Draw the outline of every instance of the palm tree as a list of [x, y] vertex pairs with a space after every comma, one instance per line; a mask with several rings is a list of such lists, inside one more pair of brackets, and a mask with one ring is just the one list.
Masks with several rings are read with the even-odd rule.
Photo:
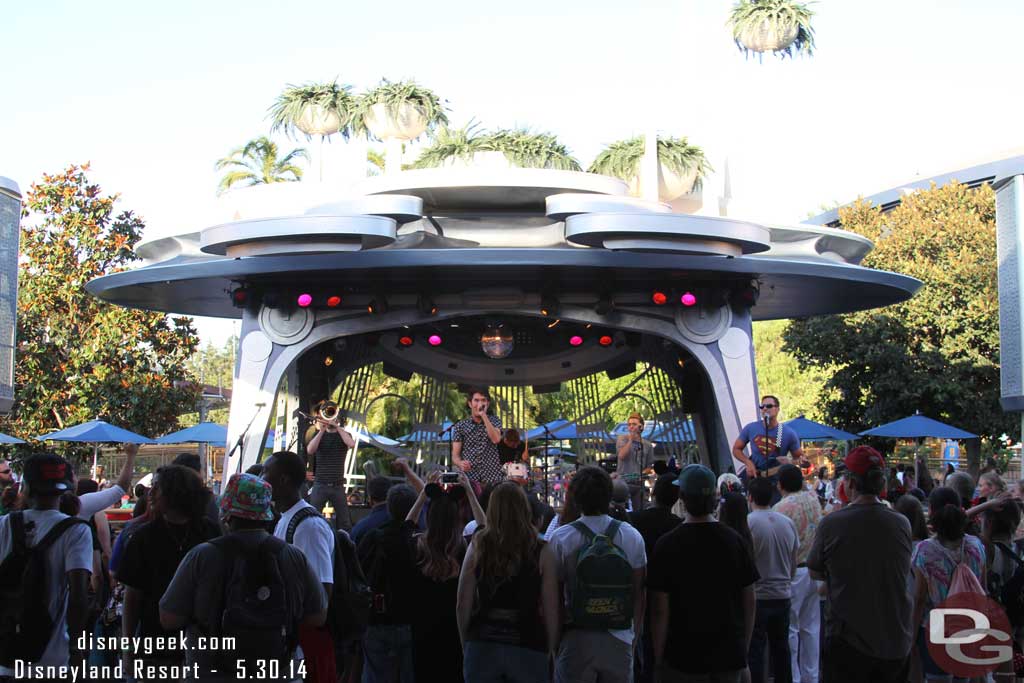
[[386, 154], [374, 149], [368, 149], [367, 154], [368, 174], [372, 176], [378, 175], [384, 171], [386, 163]]
[[218, 196], [240, 182], [248, 186], [284, 182], [295, 182], [300, 180], [304, 170], [293, 162], [298, 159], [309, 161], [309, 156], [305, 148], [294, 149], [281, 159], [278, 158], [278, 146], [267, 137], [261, 136], [250, 141], [243, 146], [232, 151], [230, 155], [217, 161], [215, 166], [216, 170], [230, 169], [222, 178], [218, 185]]

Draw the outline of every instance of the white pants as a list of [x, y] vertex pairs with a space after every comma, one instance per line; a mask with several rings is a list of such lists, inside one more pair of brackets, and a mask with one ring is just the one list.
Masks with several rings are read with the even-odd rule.
[[796, 570], [796, 574], [792, 582], [792, 593], [790, 613], [789, 638], [792, 666], [792, 683], [819, 683], [820, 609], [818, 590], [818, 581], [812, 580], [806, 567], [801, 567]]

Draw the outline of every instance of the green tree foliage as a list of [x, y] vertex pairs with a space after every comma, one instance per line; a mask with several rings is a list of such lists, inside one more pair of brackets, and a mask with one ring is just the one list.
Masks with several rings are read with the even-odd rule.
[[27, 195], [21, 237], [17, 327], [16, 400], [12, 414], [4, 420], [4, 430], [27, 438], [97, 418], [148, 435], [162, 434], [175, 427], [178, 414], [195, 405], [196, 391], [187, 363], [198, 342], [191, 320], [106, 304], [87, 293], [83, 286], [95, 277], [121, 270], [137, 258], [133, 251], [145, 225], [130, 211], [115, 212], [116, 196], [103, 195], [99, 186], [88, 182], [85, 166], [72, 166], [33, 185]]
[[299, 159], [309, 161], [308, 152], [303, 148], [294, 149], [282, 158], [278, 159], [279, 147], [267, 137], [261, 136], [232, 151], [229, 156], [218, 160], [215, 165], [216, 170], [228, 170], [219, 183], [218, 194], [225, 192], [237, 184], [243, 184], [248, 186], [284, 182], [295, 182], [301, 180], [304, 170], [295, 163]]
[[779, 397], [783, 421], [803, 415], [810, 419], [819, 421], [826, 420], [826, 415], [820, 410], [819, 399], [829, 375], [824, 368], [811, 366], [802, 369], [796, 357], [785, 350], [783, 336], [788, 325], [788, 321], [763, 321], [754, 323], [753, 330], [755, 357], [759, 389], [762, 394], [770, 394]]
[[792, 322], [785, 334], [786, 346], [805, 367], [820, 369], [830, 374], [820, 406], [824, 418], [847, 430], [859, 430], [911, 415], [916, 411], [992, 439], [1014, 428], [1015, 419], [1003, 413], [999, 405], [999, 344], [994, 192], [988, 186], [973, 190], [956, 183], [905, 196], [900, 206], [886, 214], [862, 200], [839, 211], [843, 227], [874, 240], [876, 247], [864, 261], [867, 266], [911, 275], [925, 283], [917, 295], [908, 301], [879, 310]]

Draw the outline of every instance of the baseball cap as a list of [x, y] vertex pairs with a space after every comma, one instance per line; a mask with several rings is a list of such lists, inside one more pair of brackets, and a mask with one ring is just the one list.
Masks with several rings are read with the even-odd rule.
[[714, 495], [716, 488], [716, 478], [713, 472], [704, 465], [690, 464], [684, 468], [675, 483], [680, 487], [680, 497], [689, 497], [710, 496]]
[[43, 495], [59, 493], [70, 490], [73, 477], [73, 471], [70, 463], [62, 457], [51, 453], [32, 456], [25, 461], [23, 479], [27, 483], [30, 493]]
[[858, 446], [850, 451], [846, 456], [843, 461], [849, 471], [859, 476], [866, 474], [869, 469], [876, 468], [885, 468], [885, 462], [883, 456], [876, 450], [868, 446]]
[[232, 475], [220, 499], [220, 511], [222, 516], [264, 521], [272, 521], [274, 517], [272, 509], [272, 489], [270, 484], [253, 475], [244, 473]]

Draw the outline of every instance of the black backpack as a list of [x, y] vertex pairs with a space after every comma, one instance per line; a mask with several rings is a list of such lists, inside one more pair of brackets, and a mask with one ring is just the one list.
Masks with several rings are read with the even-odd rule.
[[[1024, 625], [1024, 562], [1014, 550], [1002, 543], [996, 541], [995, 546], [1012, 559], [1016, 566], [1010, 577], [1004, 577], [1002, 585], [994, 588], [990, 585], [990, 595], [1001, 603], [1013, 627]], [[988, 576], [992, 576], [991, 571]]]
[[43, 654], [54, 633], [55, 625], [48, 609], [46, 551], [65, 531], [77, 524], [88, 524], [84, 520], [72, 517], [61, 520], [33, 547], [27, 546], [23, 511], [16, 511], [9, 514], [12, 539], [11, 550], [0, 565], [0, 664], [13, 668], [15, 659], [36, 663]]
[[[237, 661], [247, 661], [250, 675], [255, 671], [256, 662], [262, 662], [272, 670], [289, 671], [288, 664], [296, 647], [298, 626], [292, 618], [284, 577], [280, 566], [282, 552], [287, 548], [285, 542], [270, 535], [254, 548], [233, 534], [209, 541], [225, 555], [224, 591], [222, 595], [223, 607], [219, 624], [211, 625], [216, 636], [234, 638], [235, 649], [220, 650], [215, 658], [219, 671], [237, 672]], [[274, 659], [278, 664], [268, 665]]]
[[[332, 559], [333, 567], [333, 591], [329, 602], [327, 624], [335, 641], [340, 642], [361, 638], [366, 631], [373, 598], [373, 594], [358, 560], [355, 546], [348, 533], [339, 529], [335, 534], [334, 554]], [[312, 517], [320, 517], [318, 511], [311, 507], [305, 507], [295, 513], [288, 525], [286, 533], [286, 541], [291, 545], [297, 527], [301, 522]]]

